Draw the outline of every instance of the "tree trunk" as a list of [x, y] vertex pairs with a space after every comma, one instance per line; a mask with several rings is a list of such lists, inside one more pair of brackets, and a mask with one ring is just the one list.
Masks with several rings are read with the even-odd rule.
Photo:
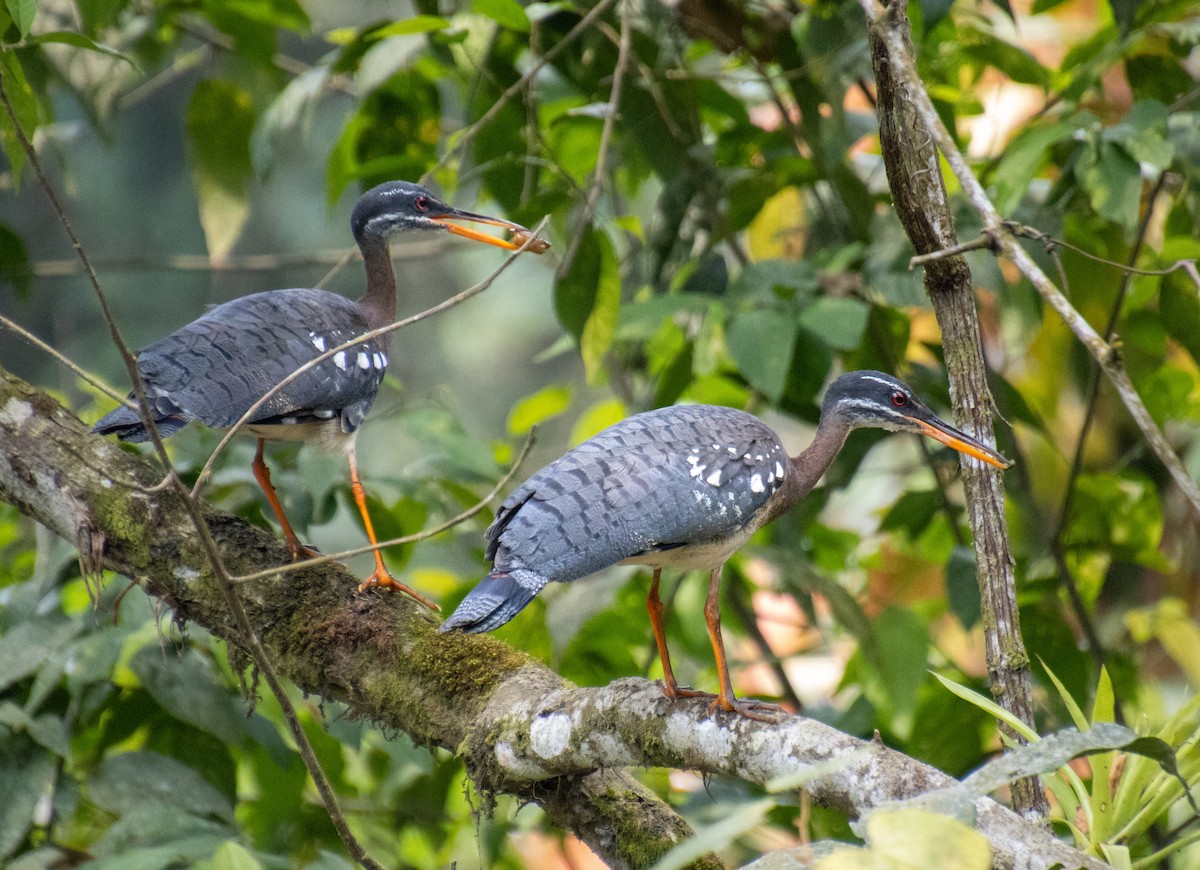
[[[973, 536], [991, 690], [1001, 705], [1031, 727], [1034, 723], [1030, 667], [1020, 630], [1012, 561], [1003, 506], [1002, 472], [977, 461], [963, 457], [961, 464]], [[903, 83], [894, 77], [884, 41], [872, 29], [871, 48], [877, 87], [881, 147], [896, 211], [918, 255], [943, 250], [957, 244], [955, 225], [943, 182], [937, 150]], [[970, 270], [962, 255], [929, 261], [923, 277], [940, 327], [956, 424], [988, 443], [995, 443], [991, 419], [993, 404], [987, 380]], [[1050, 809], [1040, 782], [1035, 776], [1012, 784], [1013, 807], [1027, 818], [1044, 819]], [[903, 3], [890, 3], [881, 24], [896, 28], [911, 51], [910, 29]], [[1021, 739], [1003, 723], [1000, 728], [1011, 738]]]

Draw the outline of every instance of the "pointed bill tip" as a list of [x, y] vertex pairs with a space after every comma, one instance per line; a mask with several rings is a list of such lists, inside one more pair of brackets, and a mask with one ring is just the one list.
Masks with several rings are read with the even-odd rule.
[[935, 424], [915, 418], [910, 418], [919, 428], [921, 433], [959, 452], [1004, 470], [1012, 467], [1014, 463], [992, 448], [956, 429], [945, 424]]

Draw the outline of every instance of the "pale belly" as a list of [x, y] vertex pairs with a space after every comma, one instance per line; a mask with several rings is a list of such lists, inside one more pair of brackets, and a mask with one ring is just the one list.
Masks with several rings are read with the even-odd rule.
[[664, 568], [684, 571], [691, 570], [711, 570], [720, 566], [751, 537], [756, 528], [747, 526], [740, 529], [730, 537], [716, 541], [703, 542], [667, 550], [649, 552], [624, 559], [618, 565], [646, 565], [656, 568]]
[[290, 424], [246, 425], [242, 431], [255, 437], [271, 441], [297, 441], [309, 443], [321, 449], [333, 452], [349, 452], [353, 449], [356, 433], [347, 433], [343, 432], [339, 419], [333, 419]]

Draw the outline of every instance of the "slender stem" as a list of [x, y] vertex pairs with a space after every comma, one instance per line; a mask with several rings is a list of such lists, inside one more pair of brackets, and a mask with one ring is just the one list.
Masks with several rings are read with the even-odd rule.
[[4, 316], [0, 314], [0, 325], [19, 335], [25, 340], [54, 359], [73, 373], [78, 377], [109, 397], [122, 404], [134, 407], [125, 396], [86, 370], [79, 366], [60, 352], [18, 324]]

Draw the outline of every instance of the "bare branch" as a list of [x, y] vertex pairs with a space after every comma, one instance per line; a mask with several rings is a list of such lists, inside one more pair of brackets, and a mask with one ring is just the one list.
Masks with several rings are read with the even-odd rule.
[[116, 401], [130, 407], [136, 407], [122, 394], [109, 385], [75, 363], [63, 354], [12, 320], [0, 314], [0, 325], [15, 333], [38, 349], [50, 356], [82, 380]]

